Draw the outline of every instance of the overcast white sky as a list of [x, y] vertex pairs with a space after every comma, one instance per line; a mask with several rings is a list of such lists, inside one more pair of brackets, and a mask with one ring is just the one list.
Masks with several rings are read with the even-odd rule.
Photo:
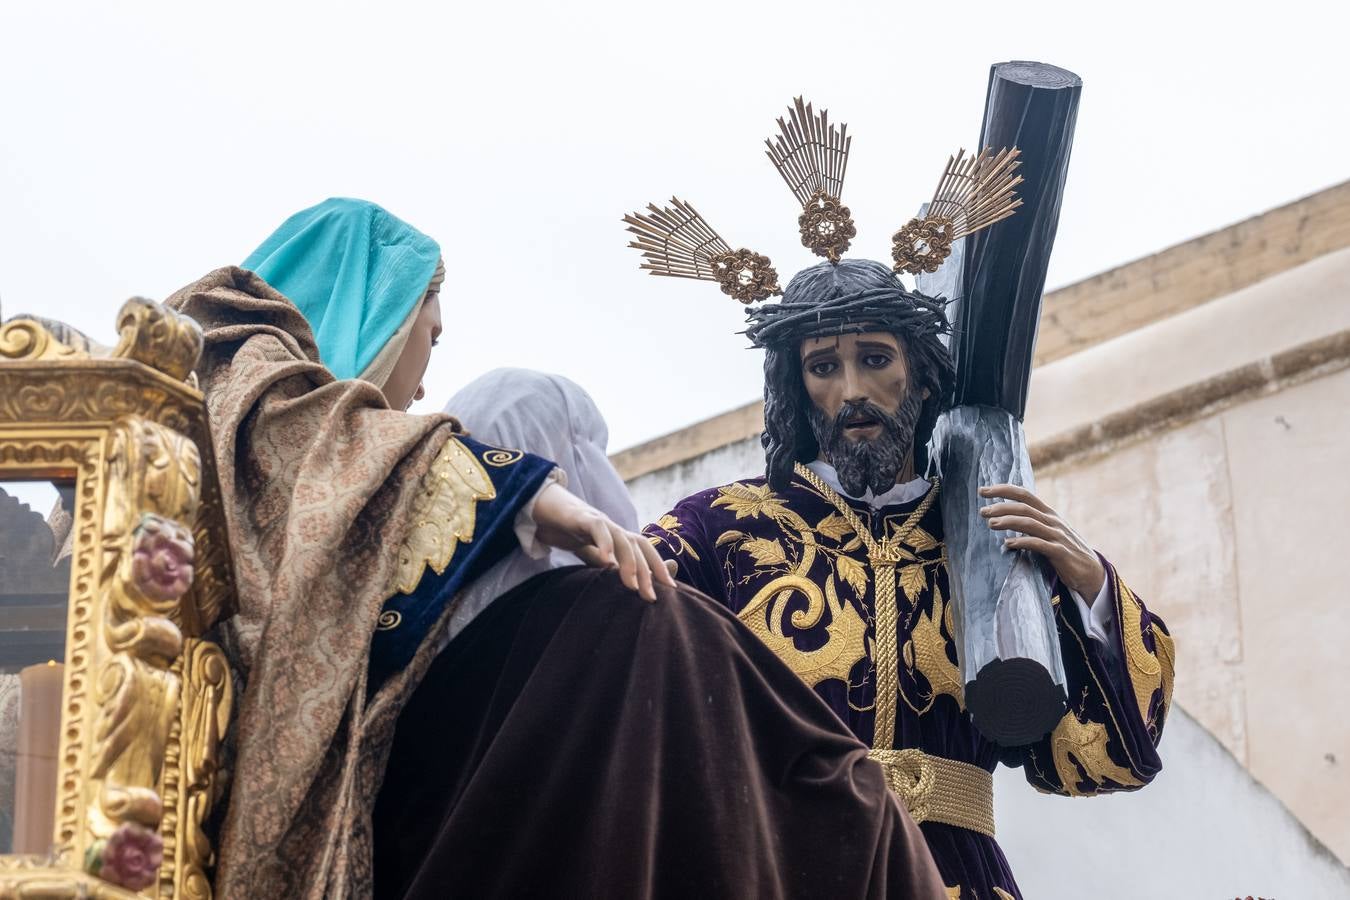
[[502, 364], [566, 373], [589, 389], [611, 421], [611, 449], [622, 448], [751, 400], [760, 394], [759, 354], [742, 349], [741, 308], [711, 285], [641, 275], [619, 220], [623, 213], [677, 193], [695, 204], [729, 241], [768, 253], [785, 277], [814, 260], [797, 242], [794, 201], [761, 151], [775, 119], [798, 92], [849, 124], [855, 139], [844, 197], [859, 223], [853, 253], [886, 260], [890, 235], [927, 198], [948, 152], [977, 140], [989, 63], [1034, 58], [1072, 69], [1086, 82], [1050, 286], [1060, 286], [1350, 178], [1344, 4], [1287, 0], [1278, 4], [1160, 3], [724, 3], [374, 4], [4, 3], [0, 11], [0, 295], [5, 315], [36, 310], [111, 341], [114, 312], [133, 293], [160, 298], [217, 266], [239, 262], [288, 214], [331, 195], [361, 196], [377, 201], [442, 242], [450, 273], [443, 295], [448, 332], [428, 375], [430, 410], [472, 376]]

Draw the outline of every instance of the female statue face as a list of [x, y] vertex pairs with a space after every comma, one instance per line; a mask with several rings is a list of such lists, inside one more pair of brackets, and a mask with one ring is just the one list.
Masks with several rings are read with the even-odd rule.
[[392, 409], [406, 410], [413, 401], [421, 399], [426, 394], [422, 382], [427, 369], [432, 349], [438, 342], [442, 327], [439, 293], [429, 293], [423, 301], [407, 342], [384, 387], [384, 392]]

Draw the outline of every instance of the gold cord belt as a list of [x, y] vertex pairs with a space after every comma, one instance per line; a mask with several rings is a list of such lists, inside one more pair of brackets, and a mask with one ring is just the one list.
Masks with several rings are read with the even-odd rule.
[[992, 774], [977, 766], [928, 754], [916, 749], [892, 750], [872, 749], [868, 756], [881, 764], [889, 787], [899, 796], [916, 822], [930, 821], [967, 829], [993, 837], [994, 831]]

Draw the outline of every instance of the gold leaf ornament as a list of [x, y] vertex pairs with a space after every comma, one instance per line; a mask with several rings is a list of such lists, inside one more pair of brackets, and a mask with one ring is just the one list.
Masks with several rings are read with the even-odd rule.
[[734, 512], [737, 519], [765, 516], [774, 519], [786, 516], [787, 511], [783, 500], [775, 495], [767, 484], [759, 485], [736, 483], [719, 489], [719, 496], [710, 503], [713, 508], [724, 507]]
[[782, 564], [786, 562], [786, 557], [783, 547], [777, 539], [755, 538], [745, 542], [743, 546], [744, 550], [752, 555], [757, 567], [768, 567]]
[[[1111, 756], [1108, 747], [1111, 739], [1105, 724], [1089, 720], [1083, 722], [1071, 708], [1065, 714], [1050, 736], [1053, 762], [1065, 795], [1074, 796], [1097, 793], [1109, 780], [1125, 788], [1138, 787], [1142, 784], [1130, 769], [1117, 763]], [[1078, 787], [1083, 778], [1092, 783], [1085, 791]]]
[[715, 543], [715, 547], [719, 547], [748, 538], [747, 534], [743, 532], [735, 530], [729, 530], [718, 537]]
[[912, 605], [916, 602], [918, 597], [927, 585], [927, 578], [922, 564], [914, 564], [900, 568], [898, 581], [906, 597]]
[[909, 533], [904, 541], [917, 552], [927, 552], [939, 547], [939, 542], [933, 536], [920, 527], [915, 526]]
[[839, 556], [838, 561], [838, 567], [840, 576], [853, 590], [860, 599], [864, 596], [867, 588], [868, 579], [866, 569], [862, 563], [848, 556]]
[[[655, 524], [664, 530], [679, 543], [680, 552], [688, 555], [696, 561], [701, 561], [700, 556], [679, 531], [684, 526], [673, 514], [664, 514]], [[658, 542], [653, 540], [654, 545]]]
[[836, 512], [832, 512], [817, 525], [815, 530], [819, 533], [836, 541], [841, 541], [847, 535], [852, 533], [853, 529], [843, 517]]

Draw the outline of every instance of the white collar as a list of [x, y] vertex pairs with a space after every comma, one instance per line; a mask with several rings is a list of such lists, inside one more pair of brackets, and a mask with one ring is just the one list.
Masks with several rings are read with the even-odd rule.
[[880, 495], [874, 495], [870, 489], [866, 490], [862, 497], [854, 497], [846, 492], [842, 487], [835, 468], [826, 462], [818, 460], [806, 464], [808, 468], [841, 495], [865, 502], [874, 510], [893, 505], [908, 503], [924, 495], [930, 486], [930, 482], [926, 478], [918, 477], [910, 481], [896, 485]]

